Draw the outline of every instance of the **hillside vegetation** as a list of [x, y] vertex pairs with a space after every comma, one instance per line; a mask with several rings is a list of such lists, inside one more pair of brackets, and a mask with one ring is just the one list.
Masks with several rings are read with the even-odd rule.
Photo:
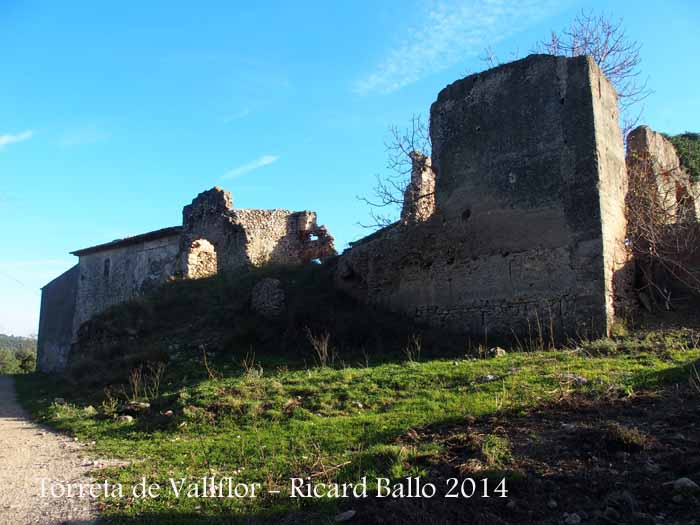
[[[648, 503], [669, 505], [670, 495], [661, 483], [677, 478], [690, 463], [678, 462], [676, 454], [697, 457], [698, 447], [690, 428], [682, 430], [688, 443], [669, 442], [676, 433], [653, 418], [675, 417], [676, 425], [685, 426], [699, 406], [700, 384], [696, 364], [700, 358], [700, 334], [690, 329], [641, 331], [612, 340], [578, 341], [557, 349], [546, 349], [541, 340], [516, 352], [504, 352], [411, 326], [405, 319], [358, 305], [333, 289], [323, 266], [299, 270], [269, 269], [238, 277], [222, 275], [205, 280], [174, 283], [147, 297], [112, 309], [85, 327], [69, 376], [60, 379], [34, 374], [17, 381], [22, 400], [41, 420], [88, 443], [92, 457], [124, 459], [119, 467], [108, 465], [94, 477], [131, 487], [145, 478], [166, 488], [171, 480], [232, 476], [238, 482], [262, 485], [257, 498], [188, 498], [165, 489], [157, 498], [106, 497], [101, 508], [111, 523], [206, 524], [263, 523], [330, 523], [346, 517], [357, 523], [561, 523], [563, 510], [593, 514], [617, 484], [611, 469], [627, 469], [627, 489], [634, 495], [637, 514], [649, 513]], [[356, 483], [366, 476], [369, 494], [376, 492], [378, 476], [398, 483], [412, 475], [438, 486], [438, 496], [428, 499], [360, 498], [290, 498], [290, 477], [317, 483]], [[248, 308], [250, 288], [263, 275], [280, 278], [287, 296], [287, 315], [276, 322], [260, 318]], [[468, 479], [486, 480], [489, 498], [445, 499], [449, 478]], [[663, 511], [679, 520], [692, 514], [692, 498], [687, 505]], [[658, 463], [657, 474], [648, 480], [643, 470], [646, 460]], [[508, 498], [499, 498], [498, 487], [508, 489]]]
[[0, 334], [0, 374], [28, 373], [34, 371], [36, 363], [36, 340], [32, 338], [19, 337]]
[[682, 164], [689, 172], [694, 181], [700, 180], [700, 133], [695, 133], [687, 132], [682, 134], [667, 137], [675, 147]]

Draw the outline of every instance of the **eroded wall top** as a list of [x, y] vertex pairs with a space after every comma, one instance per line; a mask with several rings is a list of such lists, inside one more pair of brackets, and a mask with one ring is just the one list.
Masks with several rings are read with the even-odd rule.
[[612, 322], [614, 289], [613, 276], [625, 266], [624, 231], [625, 164], [614, 89], [591, 59], [535, 55], [460, 80], [443, 89], [431, 107], [432, 170], [435, 174], [435, 212], [426, 220], [409, 227], [384, 229], [344, 252], [338, 264], [337, 283], [358, 297], [406, 313], [417, 319], [480, 339], [486, 335], [522, 335], [538, 323], [555, 324], [558, 334], [606, 334]]
[[629, 133], [627, 141], [627, 162], [631, 177], [634, 177], [637, 184], [646, 184], [649, 192], [648, 196], [654, 199], [660, 213], [666, 216], [666, 222], [672, 223], [679, 221], [696, 221], [700, 216], [700, 189], [683, 167], [673, 144], [661, 134], [654, 131], [648, 126], [643, 125], [636, 128]]

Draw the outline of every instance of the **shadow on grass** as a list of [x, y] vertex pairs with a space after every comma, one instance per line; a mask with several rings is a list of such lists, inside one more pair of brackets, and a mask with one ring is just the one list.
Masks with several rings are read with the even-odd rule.
[[[301, 510], [262, 511], [254, 514], [237, 514], [215, 515], [199, 513], [167, 511], [143, 512], [133, 516], [122, 514], [110, 514], [97, 523], [120, 525], [273, 525], [323, 525], [335, 522], [335, 517], [339, 512], [336, 502], [327, 500], [318, 499], [310, 502]], [[348, 502], [343, 506], [350, 508], [354, 502]]]
[[[111, 518], [111, 523], [197, 524], [270, 523], [329, 523], [338, 509], [338, 501], [326, 502], [322, 500], [314, 500], [301, 512], [290, 508], [276, 513], [265, 511], [248, 516], [215, 517], [165, 511], [140, 514], [134, 518], [124, 515]], [[369, 511], [359, 522], [370, 523], [472, 523], [475, 515], [462, 513], [449, 502], [441, 511], [434, 502], [414, 501], [387, 502], [378, 500], [374, 502], [350, 502]], [[76, 400], [84, 406], [92, 401], [83, 399], [83, 392], [90, 392], [90, 388], [82, 389], [79, 383], [68, 384], [51, 377], [37, 374], [29, 377], [19, 378], [18, 387], [22, 392], [20, 398], [26, 400], [29, 409], [34, 413], [51, 403], [54, 396], [65, 397], [67, 401]], [[356, 442], [361, 449], [367, 449], [377, 445], [394, 444], [408, 429], [395, 424], [375, 424], [379, 415], [364, 419], [356, 418], [351, 423], [363, 425], [362, 435]], [[646, 371], [637, 373], [630, 379], [635, 389], [653, 389], [672, 384], [687, 383], [690, 375], [690, 365], [681, 365], [662, 371]], [[104, 432], [105, 436], [121, 440], [139, 440], [139, 434], [147, 434], [158, 430], [171, 429], [139, 420], [136, 425], [111, 427]], [[193, 386], [206, 378], [206, 373], [201, 366], [198, 371], [182, 369], [188, 376], [181, 384]], [[350, 478], [363, 466], [362, 461], [381, 461], [381, 458], [364, 457], [342, 470], [343, 478]], [[430, 426], [438, 427], [463, 422], [460, 418], [435, 418]], [[448, 381], [441, 384], [441, 388], [458, 388], [466, 385], [459, 381]], [[333, 431], [335, 427], [320, 420], [316, 432]], [[383, 465], [377, 470], [388, 470], [388, 465]], [[401, 416], [386, 414], [387, 418]], [[341, 502], [340, 509], [345, 508], [345, 502]], [[515, 521], [511, 523], [528, 523], [525, 521]], [[483, 523], [499, 523], [487, 520]], [[397, 356], [395, 361], [404, 359]], [[443, 521], [448, 518], [455, 521]]]
[[[631, 380], [637, 389], [647, 389], [661, 388], [669, 385], [680, 384], [685, 386], [688, 385], [692, 388], [692, 381], [693, 371], [696, 370], [700, 373], [700, 360], [695, 361], [659, 371], [644, 371], [636, 373]], [[697, 384], [698, 392], [700, 396], [700, 383]]]

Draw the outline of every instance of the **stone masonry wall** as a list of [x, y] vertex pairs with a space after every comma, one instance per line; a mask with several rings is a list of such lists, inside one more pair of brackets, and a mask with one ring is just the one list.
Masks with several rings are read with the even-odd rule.
[[195, 239], [204, 239], [211, 243], [216, 251], [219, 270], [231, 270], [270, 263], [279, 264], [297, 264], [318, 258], [323, 259], [335, 255], [332, 238], [324, 226], [316, 225], [316, 214], [310, 211], [296, 212], [281, 210], [234, 209], [230, 193], [218, 188], [213, 188], [197, 196], [183, 211], [183, 223], [182, 252], [186, 253], [188, 247]]
[[417, 151], [410, 152], [412, 166], [411, 177], [404, 193], [404, 198], [401, 215], [401, 223], [405, 225], [412, 225], [427, 220], [435, 212], [435, 175], [433, 171], [430, 158]]
[[217, 187], [198, 195], [183, 211], [183, 226], [167, 228], [130, 238], [119, 240], [74, 252], [81, 259], [76, 267], [48, 285], [43, 293], [39, 345], [42, 349], [39, 368], [44, 371], [54, 371], [65, 367], [72, 342], [76, 340], [82, 324], [111, 306], [127, 301], [176, 277], [192, 279], [213, 275], [222, 270], [233, 271], [269, 263], [280, 264], [298, 264], [336, 256], [332, 238], [325, 226], [317, 225], [315, 212], [305, 211], [234, 209], [231, 194]]
[[700, 200], [697, 185], [692, 182], [688, 173], [682, 166], [678, 155], [672, 143], [659, 133], [655, 132], [647, 126], [640, 126], [630, 132], [627, 141], [627, 163], [630, 170], [645, 170], [645, 174], [652, 182], [657, 202], [667, 216], [670, 224], [680, 220], [698, 220], [700, 216]]
[[192, 242], [186, 256], [186, 272], [185, 277], [188, 279], [197, 279], [206, 277], [217, 274], [218, 269], [217, 262], [217, 255], [214, 246], [206, 240], [200, 239]]
[[[183, 207], [183, 232], [181, 242], [181, 254], [186, 254], [193, 242], [201, 239], [205, 240], [213, 245], [217, 255], [218, 270], [232, 270], [244, 267], [249, 263], [246, 251], [247, 237], [243, 228], [236, 220], [232, 213], [233, 207], [233, 200], [230, 193], [218, 188], [214, 188], [199, 194], [189, 205]], [[186, 259], [181, 264], [181, 273], [187, 274]]]
[[632, 242], [637, 244], [635, 251], [639, 295], [643, 305], [651, 310], [656, 302], [667, 306], [677, 301], [687, 304], [698, 304], [697, 284], [700, 279], [700, 226], [697, 221], [700, 216], [700, 197], [697, 184], [682, 163], [673, 144], [661, 134], [646, 126], [640, 126], [628, 134], [627, 161], [630, 183], [637, 190], [628, 194], [628, 204], [633, 216], [652, 217], [656, 227], [643, 229], [641, 235], [635, 239], [636, 232], [632, 232]]
[[40, 372], [52, 372], [63, 369], [66, 365], [73, 338], [73, 322], [75, 310], [79, 272], [79, 267], [77, 264], [42, 288], [37, 354], [37, 367]]
[[81, 324], [110, 306], [127, 301], [165, 282], [175, 274], [180, 242], [179, 234], [154, 240], [118, 247], [80, 256], [78, 287], [75, 316], [73, 320], [73, 333], [76, 337]]
[[597, 335], [609, 333], [617, 304], [616, 295], [624, 295], [626, 288], [615, 284], [616, 279], [626, 283], [628, 273], [624, 234], [625, 163], [614, 89], [591, 59], [536, 55], [462, 79], [445, 88], [431, 108], [432, 167], [436, 174], [435, 214], [417, 226], [388, 228], [347, 250], [338, 261], [337, 284], [359, 298], [405, 313], [420, 321], [446, 328], [479, 342], [490, 336], [527, 336], [541, 326], [546, 334], [552, 325], [556, 337], [587, 333]]
[[238, 223], [242, 225], [246, 232], [248, 241], [246, 248], [250, 262], [253, 266], [260, 266], [267, 263], [282, 264], [297, 264], [301, 262], [308, 262], [312, 259], [325, 257], [336, 254], [332, 249], [332, 238], [330, 238], [330, 250], [326, 253], [315, 253], [308, 244], [312, 240], [308, 237], [319, 230], [316, 221], [316, 214], [310, 211], [300, 212], [292, 212], [285, 210], [236, 209], [234, 213]]

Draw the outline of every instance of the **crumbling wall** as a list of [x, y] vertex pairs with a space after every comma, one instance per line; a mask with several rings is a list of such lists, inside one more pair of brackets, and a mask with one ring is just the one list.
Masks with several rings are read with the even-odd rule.
[[192, 242], [186, 256], [186, 262], [185, 277], [189, 279], [197, 279], [217, 274], [218, 269], [217, 262], [217, 255], [214, 246], [206, 240], [199, 239]]
[[251, 265], [258, 266], [269, 263], [280, 264], [296, 264], [329, 257], [335, 254], [332, 238], [325, 227], [316, 225], [316, 213], [310, 211], [294, 212], [283, 210], [234, 209], [230, 193], [218, 188], [213, 188], [197, 196], [183, 211], [183, 254], [195, 239], [205, 239], [213, 245], [217, 254], [218, 268], [230, 270], [241, 268]]
[[696, 303], [700, 286], [700, 232], [697, 221], [700, 202], [697, 184], [683, 165], [673, 144], [661, 134], [655, 132], [647, 126], [639, 126], [628, 135], [627, 162], [631, 188], [627, 200], [630, 223], [630, 237], [634, 249], [637, 275], [637, 286], [642, 304], [652, 310], [654, 304], [661, 308], [669, 308], [676, 299], [686, 304], [690, 298]]
[[41, 314], [42, 320], [40, 369], [56, 371], [65, 367], [71, 345], [77, 338], [81, 325], [110, 306], [124, 302], [156, 287], [175, 277], [194, 279], [213, 275], [223, 269], [230, 271], [268, 263], [297, 264], [336, 256], [332, 238], [325, 226], [317, 225], [315, 212], [292, 212], [285, 210], [235, 210], [230, 193], [215, 187], [198, 195], [183, 211], [183, 226], [168, 228], [129, 238], [114, 241], [74, 252], [80, 259], [76, 267], [48, 285], [43, 294]]
[[346, 251], [339, 260], [336, 280], [338, 285], [364, 300], [409, 314], [414, 319], [461, 333], [479, 342], [490, 336], [527, 336], [540, 328], [547, 335], [552, 327], [556, 337], [586, 333], [596, 335], [609, 333], [616, 309], [616, 294], [624, 294], [627, 288], [615, 285], [615, 273], [629, 274], [624, 232], [625, 163], [614, 88], [590, 58], [536, 55], [459, 80], [442, 90], [431, 109], [432, 167], [436, 174], [435, 213], [426, 221], [409, 228], [389, 228]]
[[282, 264], [295, 264], [308, 262], [314, 259], [323, 259], [335, 255], [333, 239], [329, 234], [325, 226], [318, 226], [316, 220], [316, 213], [311, 211], [293, 212], [281, 210], [236, 209], [234, 213], [239, 224], [243, 226], [248, 240], [246, 248], [250, 262], [253, 266], [260, 266], [267, 263]]
[[218, 188], [213, 188], [199, 194], [191, 203], [183, 208], [183, 232], [181, 242], [181, 258], [187, 254], [192, 243], [199, 239], [204, 239], [213, 245], [217, 255], [217, 264], [219, 272], [224, 269], [229, 270], [245, 267], [249, 262], [246, 251], [247, 237], [243, 228], [235, 219], [232, 212], [233, 208], [233, 200], [230, 193]]
[[127, 301], [162, 284], [175, 275], [180, 244], [179, 233], [138, 243], [119, 246], [79, 256], [79, 278], [73, 329], [74, 337], [77, 336], [78, 330], [84, 322], [113, 305]]
[[626, 160], [630, 171], [635, 170], [642, 171], [634, 178], [638, 181], [646, 181], [660, 209], [666, 217], [669, 224], [679, 221], [697, 220], [699, 200], [697, 184], [693, 183], [687, 171], [682, 166], [674, 145], [662, 135], [654, 131], [647, 126], [639, 126], [630, 132], [627, 141], [627, 156]]
[[37, 370], [46, 373], [65, 369], [73, 338], [73, 323], [78, 285], [79, 267], [76, 265], [43, 287], [41, 297], [41, 306], [37, 350]]
[[417, 151], [414, 151], [409, 154], [412, 163], [411, 178], [405, 190], [401, 216], [401, 223], [405, 225], [414, 225], [430, 218], [435, 210], [435, 175], [432, 169], [431, 158]]

